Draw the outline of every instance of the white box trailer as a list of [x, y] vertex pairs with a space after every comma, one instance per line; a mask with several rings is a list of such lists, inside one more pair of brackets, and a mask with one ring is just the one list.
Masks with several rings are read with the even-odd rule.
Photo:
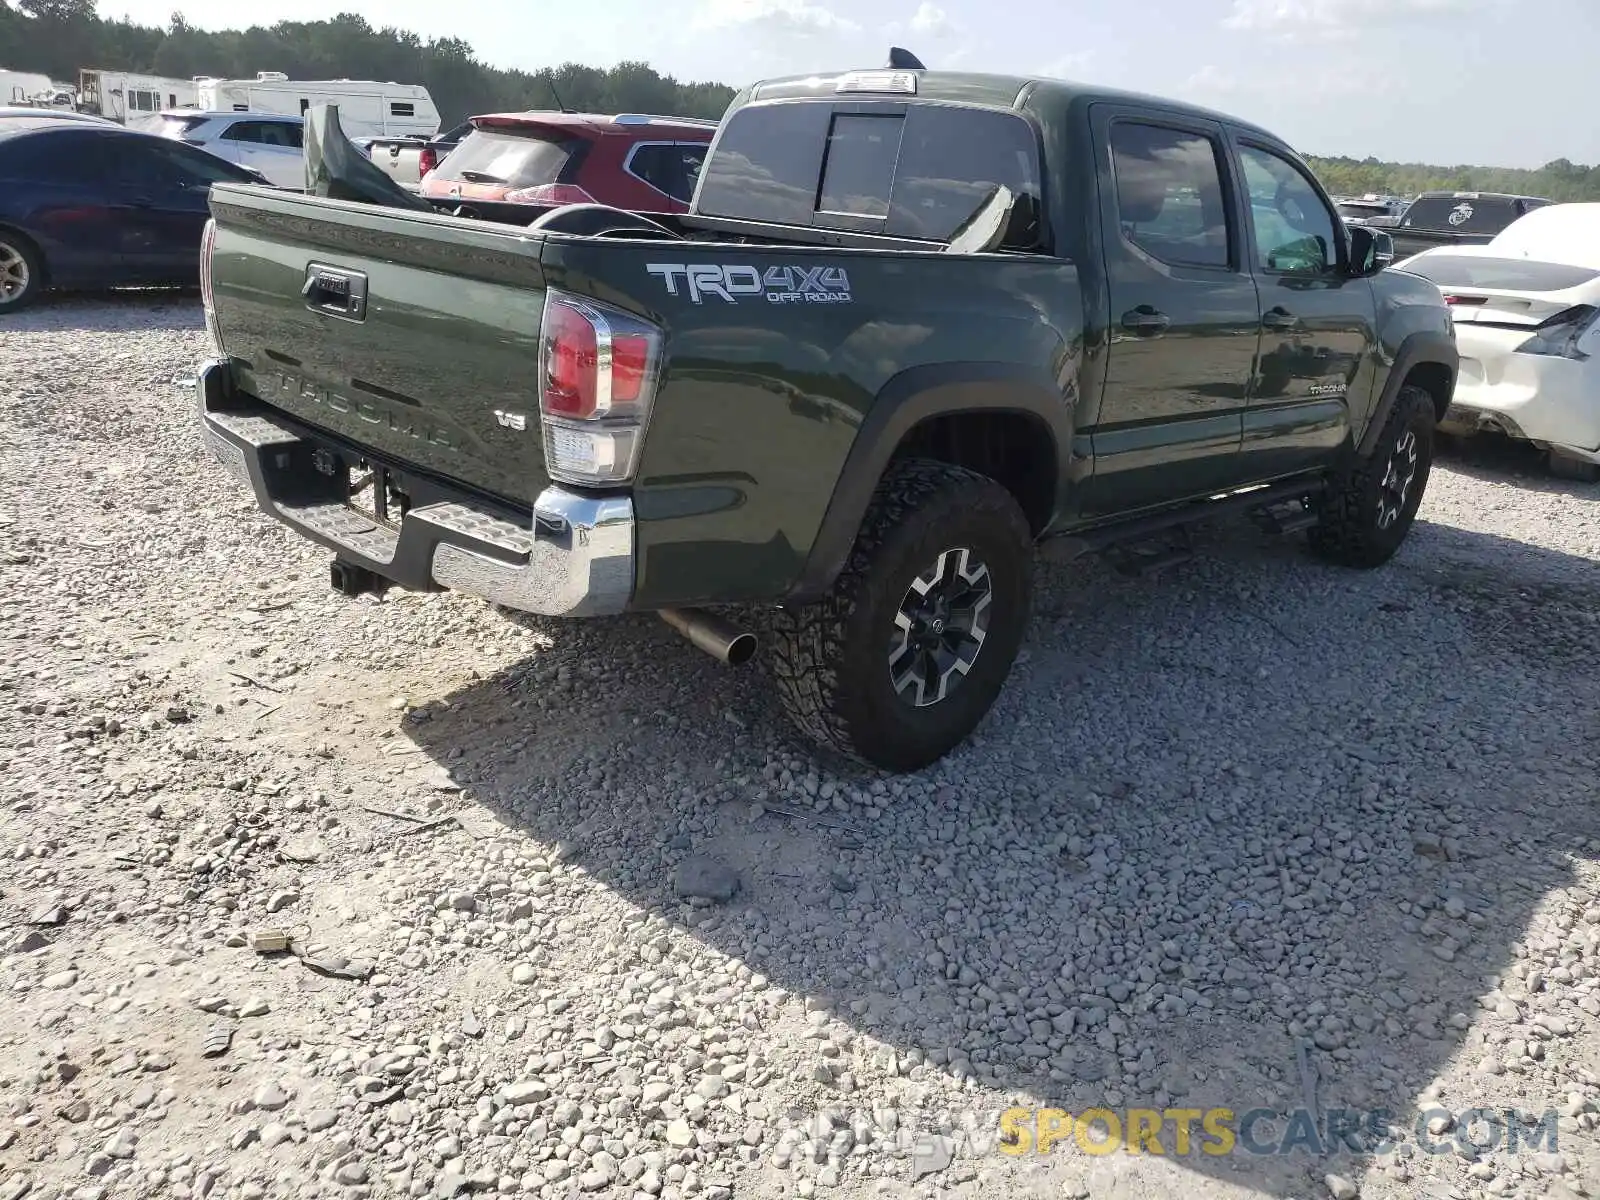
[[43, 94], [53, 92], [53, 85], [48, 75], [0, 69], [0, 105], [13, 106], [24, 106]]
[[168, 109], [194, 106], [196, 89], [194, 81], [105, 69], [83, 69], [79, 71], [78, 96], [80, 108], [124, 124], [132, 120]]
[[412, 134], [428, 137], [438, 132], [440, 117], [428, 91], [423, 85], [346, 79], [297, 82], [278, 72], [260, 72], [255, 80], [205, 78], [196, 80], [197, 106], [201, 111], [222, 112], [229, 111], [301, 116], [314, 104], [337, 104], [342, 128], [350, 136], [396, 137]]

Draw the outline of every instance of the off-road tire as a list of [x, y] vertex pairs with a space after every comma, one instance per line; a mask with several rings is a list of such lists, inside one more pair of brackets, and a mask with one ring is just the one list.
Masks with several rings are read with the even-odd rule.
[[[27, 308], [41, 295], [45, 285], [43, 263], [41, 257], [31, 241], [7, 229], [0, 229], [0, 317]], [[6, 290], [8, 270], [13, 270], [15, 265], [19, 265], [26, 278], [20, 291], [8, 297]]]
[[[777, 613], [769, 662], [781, 703], [790, 720], [811, 739], [849, 759], [893, 772], [915, 771], [936, 761], [967, 738], [988, 712], [1010, 672], [1030, 616], [1032, 580], [1032, 537], [1027, 520], [1013, 496], [994, 480], [966, 469], [931, 460], [911, 459], [893, 465], [879, 484], [848, 561], [829, 594], [820, 601]], [[890, 675], [890, 651], [901, 606], [911, 584], [946, 552], [964, 548], [988, 570], [990, 594], [985, 635], [970, 668], [942, 699], [920, 708], [897, 694]]]
[[[1436, 411], [1431, 395], [1420, 387], [1403, 386], [1370, 457], [1354, 459], [1333, 482], [1320, 503], [1321, 521], [1308, 532], [1311, 549], [1326, 560], [1357, 568], [1374, 568], [1387, 562], [1397, 552], [1412, 525], [1428, 480], [1433, 458]], [[1406, 470], [1408, 447], [1415, 447], [1414, 470], [1395, 518], [1384, 525], [1381, 504], [1392, 507], [1393, 494], [1385, 491], [1391, 467]]]

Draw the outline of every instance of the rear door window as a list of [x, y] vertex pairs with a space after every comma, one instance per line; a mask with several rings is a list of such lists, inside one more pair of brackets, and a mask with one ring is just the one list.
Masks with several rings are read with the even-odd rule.
[[222, 135], [222, 140], [296, 149], [303, 148], [303, 127], [291, 122], [263, 121], [236, 121]]
[[706, 150], [706, 146], [674, 143], [641, 143], [631, 152], [626, 168], [628, 172], [666, 195], [685, 203], [690, 200]]
[[1512, 223], [1521, 213], [1515, 200], [1508, 197], [1460, 196], [1422, 197], [1414, 202], [1400, 222], [1401, 228], [1409, 228], [1452, 231], [1464, 233], [1496, 233]]
[[1231, 263], [1229, 225], [1217, 140], [1195, 131], [1141, 122], [1119, 121], [1112, 125], [1109, 140], [1122, 240], [1167, 265], [1227, 268]]
[[138, 136], [108, 138], [109, 158], [113, 175], [119, 184], [131, 190], [167, 190], [196, 187], [219, 182], [250, 182], [253, 178], [249, 172], [209, 153], [167, 140]]
[[438, 168], [439, 177], [488, 184], [504, 184], [519, 188], [562, 182], [562, 175], [581, 145], [581, 139], [534, 133], [478, 129], [468, 135]]
[[752, 105], [738, 111], [724, 124], [715, 153], [706, 160], [697, 208], [703, 216], [877, 233], [898, 237], [942, 241], [950, 238], [999, 183], [1013, 190], [1019, 201], [1002, 246], [1027, 249], [1039, 244], [1041, 191], [1037, 134], [1029, 123], [1017, 113], [938, 104], [786, 102]]
[[104, 181], [103, 149], [107, 139], [98, 133], [81, 130], [64, 130], [0, 139], [0, 177], [58, 186], [75, 186], [99, 184]]
[[221, 140], [236, 142], [258, 144], [263, 140], [261, 136], [262, 122], [235, 122], [221, 134]]

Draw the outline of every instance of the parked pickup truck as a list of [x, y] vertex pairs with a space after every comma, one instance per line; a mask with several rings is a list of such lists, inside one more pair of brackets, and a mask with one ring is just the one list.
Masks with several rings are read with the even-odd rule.
[[472, 129], [471, 122], [465, 122], [431, 138], [416, 136], [369, 139], [366, 148], [372, 162], [398, 183], [415, 191], [424, 177], [448, 155]]
[[1543, 198], [1479, 192], [1427, 192], [1419, 195], [1390, 231], [1397, 257], [1402, 259], [1435, 247], [1486, 244], [1514, 221], [1536, 208], [1553, 203]]
[[[749, 627], [770, 625], [769, 668], [787, 714], [820, 744], [893, 772], [923, 768], [963, 742], [998, 698], [1028, 626], [1034, 545], [1050, 541], [1062, 559], [1103, 550], [1132, 571], [1178, 560], [1191, 521], [1247, 512], [1272, 532], [1304, 531], [1321, 557], [1362, 569], [1385, 563], [1405, 539], [1428, 479], [1436, 421], [1450, 401], [1458, 363], [1450, 318], [1434, 284], [1385, 267], [1387, 235], [1344, 225], [1304, 161], [1267, 130], [1192, 106], [1050, 80], [921, 70], [866, 70], [762, 82], [739, 93], [718, 130], [687, 216], [660, 220], [591, 204], [555, 208], [524, 229], [439, 214], [230, 186], [213, 189], [202, 293], [218, 348], [196, 381], [206, 443], [267, 513], [332, 550], [335, 586], [461, 590], [525, 612], [566, 617], [653, 611], [723, 661], [743, 662], [759, 648]], [[738, 617], [755, 606], [776, 610], [760, 623]]]

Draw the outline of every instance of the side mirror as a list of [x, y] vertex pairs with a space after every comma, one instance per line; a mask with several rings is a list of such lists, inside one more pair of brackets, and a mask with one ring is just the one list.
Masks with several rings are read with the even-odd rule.
[[1395, 260], [1395, 251], [1392, 236], [1380, 229], [1371, 229], [1374, 242], [1373, 258], [1374, 264], [1374, 273], [1389, 267]]
[[1391, 265], [1394, 260], [1394, 248], [1391, 236], [1382, 230], [1363, 225], [1347, 226], [1349, 233], [1351, 275], [1365, 277], [1374, 275]]

